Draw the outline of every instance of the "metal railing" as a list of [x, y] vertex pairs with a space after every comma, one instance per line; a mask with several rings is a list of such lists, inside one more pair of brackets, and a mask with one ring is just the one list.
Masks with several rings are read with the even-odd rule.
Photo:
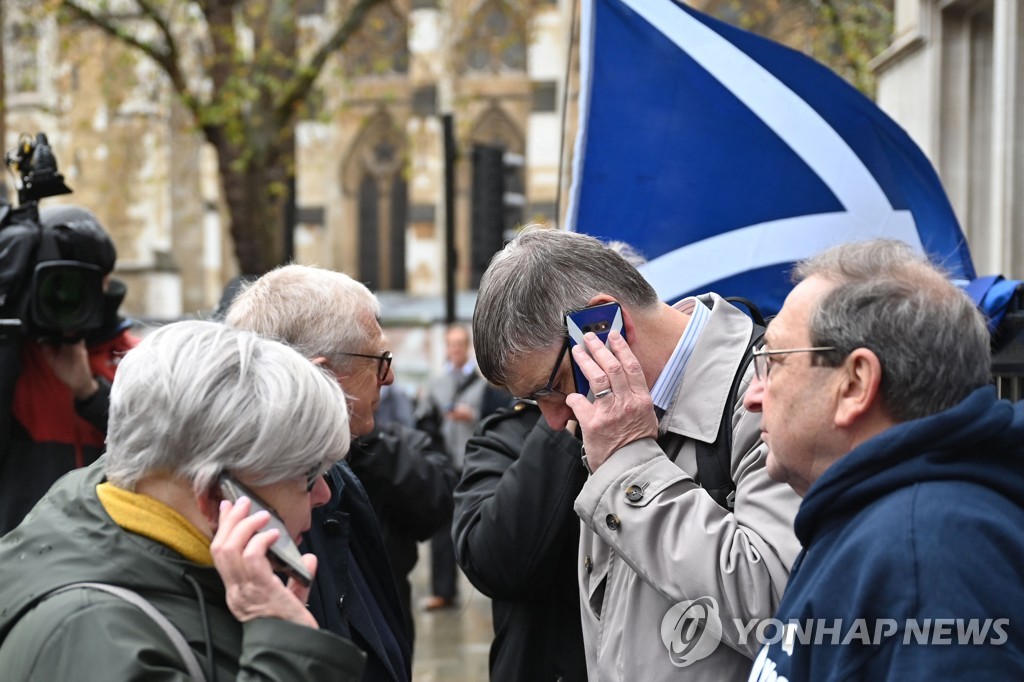
[[1000, 397], [1015, 401], [1024, 400], [1024, 284], [1018, 288], [1000, 325], [993, 336], [992, 367], [993, 379]]

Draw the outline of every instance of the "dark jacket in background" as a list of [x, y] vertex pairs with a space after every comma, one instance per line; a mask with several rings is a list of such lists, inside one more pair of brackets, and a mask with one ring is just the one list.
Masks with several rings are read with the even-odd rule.
[[552, 432], [536, 407], [520, 403], [513, 409], [504, 408], [482, 422], [468, 444], [462, 477], [456, 489], [453, 532], [459, 564], [471, 582], [492, 600], [495, 635], [490, 654], [491, 682], [577, 682], [587, 680], [581, 625], [577, 567], [580, 522], [572, 506], [587, 477], [581, 462], [581, 442], [565, 431]]
[[326, 682], [357, 682], [363, 659], [357, 648], [334, 634], [274, 618], [260, 618], [241, 624], [232, 616], [225, 602], [224, 586], [216, 569], [189, 561], [165, 545], [122, 529], [112, 521], [94, 491], [104, 479], [102, 461], [71, 473], [60, 480], [19, 527], [5, 537], [0, 550], [0, 679], [12, 680], [189, 680], [184, 662], [164, 631], [141, 609], [115, 596], [89, 589], [75, 589], [37, 603], [39, 596], [73, 582], [92, 581], [121, 586], [135, 591], [157, 608], [183, 635], [212, 682], [212, 671], [220, 682], [231, 680], [322, 680]]
[[309, 598], [310, 611], [321, 626], [352, 641], [367, 654], [364, 682], [407, 682], [411, 677], [411, 645], [378, 522], [365, 490], [347, 463], [342, 460], [331, 468], [328, 475], [332, 496], [328, 504], [313, 509], [310, 529], [304, 536], [302, 551], [314, 553], [318, 558], [318, 569]]
[[451, 522], [453, 506], [452, 494], [458, 475], [442, 447], [426, 433], [395, 422], [383, 424], [371, 433], [353, 441], [347, 460], [363, 485], [379, 522], [410, 638], [413, 632], [410, 574], [418, 560], [418, 542], [428, 540], [438, 529]]

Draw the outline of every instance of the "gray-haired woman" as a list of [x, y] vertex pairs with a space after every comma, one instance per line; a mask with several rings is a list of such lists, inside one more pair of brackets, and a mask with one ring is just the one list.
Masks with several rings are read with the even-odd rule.
[[[168, 325], [150, 334], [123, 359], [112, 387], [107, 454], [94, 465], [64, 477], [0, 545], [0, 666], [8, 679], [190, 679], [189, 663], [198, 663], [207, 679], [358, 680], [364, 657], [350, 641], [320, 629], [304, 605], [309, 589], [294, 577], [284, 581], [276, 575], [266, 551], [282, 531], [268, 529], [269, 513], [251, 514], [251, 499], [225, 500], [218, 483], [225, 474], [243, 484], [277, 512], [285, 532], [295, 540], [308, 528], [312, 508], [325, 502], [330, 493], [320, 474], [348, 452], [349, 436], [345, 398], [337, 383], [288, 346], [214, 323], [193, 321]], [[136, 604], [95, 589], [55, 590], [85, 581], [128, 588], [148, 601], [172, 626], [166, 629]], [[316, 558], [308, 554], [301, 558], [308, 572], [316, 572]], [[173, 629], [188, 643], [184, 651], [174, 647]]]

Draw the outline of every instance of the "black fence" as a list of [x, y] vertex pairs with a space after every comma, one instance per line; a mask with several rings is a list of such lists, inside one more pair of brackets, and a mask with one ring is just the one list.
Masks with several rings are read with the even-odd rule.
[[992, 369], [994, 382], [1001, 397], [1016, 401], [1024, 400], [1024, 284], [1016, 290], [1003, 320], [993, 337], [992, 354]]

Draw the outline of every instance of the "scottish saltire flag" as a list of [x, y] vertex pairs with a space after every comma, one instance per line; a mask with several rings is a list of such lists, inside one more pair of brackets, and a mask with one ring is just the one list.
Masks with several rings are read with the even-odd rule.
[[924, 251], [958, 278], [973, 279], [974, 271], [966, 242], [934, 168], [906, 133], [879, 108], [827, 68], [793, 50], [725, 24], [672, 0], [584, 0], [582, 13], [580, 118], [566, 222], [570, 229], [630, 243], [651, 260], [642, 270], [664, 300], [673, 301], [689, 294], [708, 291], [751, 298], [767, 313], [777, 311], [790, 288], [789, 273], [792, 263], [837, 243], [883, 236], [903, 240]]

